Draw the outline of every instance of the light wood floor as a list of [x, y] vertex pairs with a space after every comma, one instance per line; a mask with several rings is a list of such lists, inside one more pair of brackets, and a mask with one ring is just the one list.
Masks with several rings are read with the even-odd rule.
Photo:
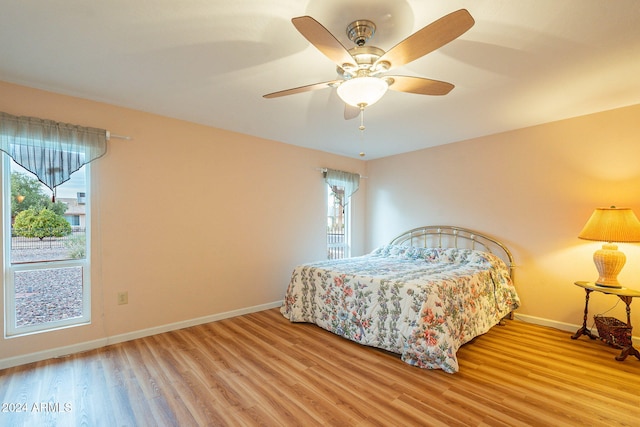
[[301, 425], [362, 426], [444, 425], [449, 426], [502, 426], [511, 425], [588, 426], [640, 425], [640, 361], [633, 357], [619, 363], [613, 359], [620, 351], [584, 337], [571, 341], [569, 333], [515, 321], [496, 327], [459, 350], [460, 372], [456, 374], [418, 369], [401, 362], [398, 356], [352, 343], [309, 324], [291, 324], [274, 309], [110, 346], [89, 352], [0, 371], [0, 426], [70, 425], [105, 426]]

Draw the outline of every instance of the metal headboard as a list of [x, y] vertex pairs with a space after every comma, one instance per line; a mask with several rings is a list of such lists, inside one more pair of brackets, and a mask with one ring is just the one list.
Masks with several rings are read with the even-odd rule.
[[424, 226], [407, 231], [391, 240], [390, 244], [430, 248], [461, 248], [481, 250], [486, 252], [493, 253], [504, 261], [510, 269], [512, 277], [515, 266], [513, 257], [510, 251], [504, 244], [493, 238], [482, 233], [460, 227], [450, 226]]

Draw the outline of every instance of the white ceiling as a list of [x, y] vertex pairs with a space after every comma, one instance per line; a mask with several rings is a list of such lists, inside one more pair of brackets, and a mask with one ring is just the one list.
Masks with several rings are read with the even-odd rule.
[[[365, 151], [367, 160], [499, 132], [640, 103], [640, 0], [481, 0], [467, 1], [443, 0], [107, 0], [0, 0], [0, 80], [85, 98], [352, 157]], [[408, 36], [446, 14], [465, 7], [477, 22], [471, 29], [453, 42], [393, 72], [447, 81], [457, 86], [443, 98], [389, 91], [382, 100], [365, 111], [365, 132], [358, 131], [359, 120], [343, 120], [343, 105], [332, 88], [273, 99], [261, 98], [266, 93], [336, 79], [335, 65], [309, 44], [290, 22], [291, 18], [309, 14], [325, 26], [348, 48], [353, 46], [344, 33], [347, 25], [357, 19], [372, 19], [379, 28], [369, 44], [387, 50]]]

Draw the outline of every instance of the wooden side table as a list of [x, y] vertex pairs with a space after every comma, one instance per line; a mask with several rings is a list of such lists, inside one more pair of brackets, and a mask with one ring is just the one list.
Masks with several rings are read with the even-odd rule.
[[[585, 289], [585, 304], [583, 322], [582, 327], [570, 338], [576, 339], [583, 335], [587, 335], [592, 339], [596, 338], [587, 327], [588, 307], [590, 293], [594, 291], [606, 294], [616, 295], [625, 303], [627, 316], [627, 327], [631, 328], [630, 307], [633, 298], [640, 297], [640, 291], [626, 288], [615, 288], [600, 286], [593, 282], [578, 281], [574, 284]], [[628, 355], [633, 355], [640, 360], [640, 351], [633, 347], [633, 342], [631, 341], [628, 346], [623, 347], [620, 355], [614, 359], [621, 361], [625, 360]]]

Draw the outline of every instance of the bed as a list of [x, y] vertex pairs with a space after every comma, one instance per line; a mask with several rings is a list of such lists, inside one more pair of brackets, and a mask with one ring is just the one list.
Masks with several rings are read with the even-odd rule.
[[489, 236], [465, 228], [450, 226], [427, 226], [410, 230], [395, 238], [389, 243], [364, 256], [316, 262], [298, 266], [294, 269], [280, 312], [292, 322], [304, 322], [313, 323], [335, 334], [359, 343], [399, 354], [404, 362], [424, 369], [440, 369], [451, 374], [460, 370], [456, 354], [461, 346], [501, 322], [518, 308], [519, 300], [513, 281], [513, 257], [505, 245]]

